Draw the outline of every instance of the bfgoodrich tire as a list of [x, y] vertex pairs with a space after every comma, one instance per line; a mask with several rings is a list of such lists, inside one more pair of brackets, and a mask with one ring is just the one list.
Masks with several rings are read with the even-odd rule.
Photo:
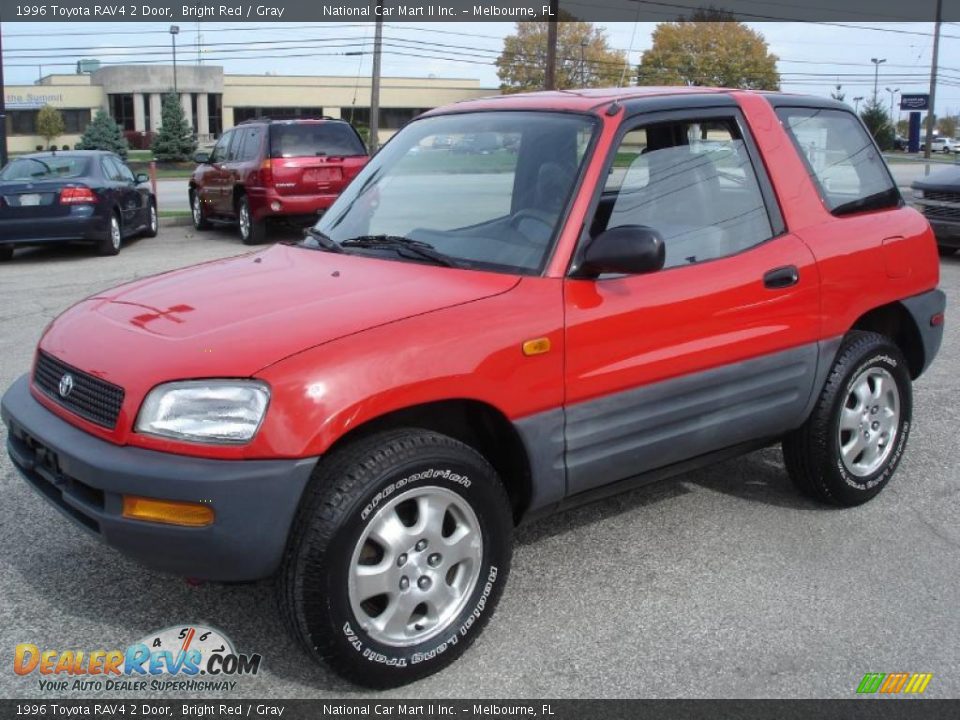
[[845, 338], [815, 408], [804, 425], [784, 439], [783, 446], [786, 465], [791, 478], [802, 492], [825, 502], [843, 506], [858, 506], [876, 496], [887, 484], [897, 468], [907, 443], [912, 417], [912, 384], [905, 360], [899, 350], [889, 339], [876, 333], [853, 331]]
[[492, 466], [471, 447], [446, 436], [424, 430], [408, 429], [380, 433], [346, 446], [322, 461], [303, 498], [277, 582], [278, 601], [287, 624], [308, 654], [327, 663], [340, 676], [367, 687], [383, 688], [399, 686], [438, 671], [460, 657], [489, 619], [506, 583], [512, 551], [512, 515], [509, 500]]

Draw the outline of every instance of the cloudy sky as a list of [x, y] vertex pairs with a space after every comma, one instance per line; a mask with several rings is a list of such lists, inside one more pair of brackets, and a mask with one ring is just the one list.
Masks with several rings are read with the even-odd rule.
[[[783, 90], [827, 95], [839, 81], [848, 101], [873, 95], [873, 58], [887, 59], [880, 67], [879, 94], [889, 104], [888, 87], [907, 92], [926, 92], [932, 51], [932, 23], [865, 23], [811, 24], [766, 22], [749, 24], [764, 35], [778, 57]], [[222, 65], [227, 73], [324, 74], [367, 77], [370, 72], [373, 24], [344, 22], [302, 24], [182, 23], [178, 41], [178, 63], [198, 63], [213, 64]], [[106, 63], [141, 62], [170, 63], [170, 39], [167, 23], [4, 23], [2, 29], [5, 80], [7, 85], [33, 83], [39, 76], [55, 72], [72, 72], [78, 58], [97, 58]], [[383, 75], [395, 76], [472, 78], [493, 89], [499, 85], [493, 61], [502, 47], [502, 38], [513, 31], [513, 23], [411, 23], [386, 24]], [[938, 85], [937, 109], [941, 113], [960, 114], [960, 23], [944, 23], [939, 63], [944, 80]], [[610, 23], [605, 25], [612, 47], [629, 51], [633, 66], [650, 44], [654, 23]]]

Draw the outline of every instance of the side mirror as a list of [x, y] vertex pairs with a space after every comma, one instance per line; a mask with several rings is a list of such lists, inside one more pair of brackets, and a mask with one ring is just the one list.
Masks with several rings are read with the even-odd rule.
[[150, 179], [148, 175], [144, 173], [138, 173], [135, 177], [135, 182], [138, 184], [143, 184], [149, 182]]
[[662, 236], [655, 230], [649, 227], [640, 225], [623, 225], [606, 230], [592, 240], [586, 248], [577, 275], [583, 277], [593, 277], [603, 274], [642, 274], [661, 270], [665, 262], [665, 245]]
[[194, 154], [194, 161], [198, 164], [207, 164], [210, 160], [210, 153], [203, 151], [199, 151]]

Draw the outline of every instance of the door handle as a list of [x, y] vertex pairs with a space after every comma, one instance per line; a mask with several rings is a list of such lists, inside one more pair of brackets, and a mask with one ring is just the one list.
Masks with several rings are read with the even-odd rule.
[[792, 265], [773, 269], [766, 272], [763, 277], [764, 286], [769, 289], [780, 289], [790, 287], [799, 283], [799, 272], [796, 266]]

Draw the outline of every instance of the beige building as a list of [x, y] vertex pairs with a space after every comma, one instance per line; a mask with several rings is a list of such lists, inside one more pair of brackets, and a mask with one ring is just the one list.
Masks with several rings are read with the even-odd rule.
[[[6, 86], [8, 148], [10, 152], [32, 152], [45, 141], [35, 133], [38, 110], [48, 104], [62, 111], [67, 132], [56, 140], [57, 146], [74, 146], [98, 109], [104, 109], [118, 122], [134, 148], [148, 147], [161, 122], [161, 98], [175, 87], [173, 66], [106, 66], [90, 73], [46, 76], [30, 86]], [[176, 86], [184, 112], [202, 144], [210, 142], [235, 124], [254, 117], [341, 117], [359, 125], [369, 125], [370, 78], [326, 76], [228, 75], [218, 66], [177, 65]], [[478, 80], [467, 79], [383, 77], [381, 81], [380, 140], [384, 140], [423, 110], [463, 100], [497, 94], [499, 90], [481, 87]]]

